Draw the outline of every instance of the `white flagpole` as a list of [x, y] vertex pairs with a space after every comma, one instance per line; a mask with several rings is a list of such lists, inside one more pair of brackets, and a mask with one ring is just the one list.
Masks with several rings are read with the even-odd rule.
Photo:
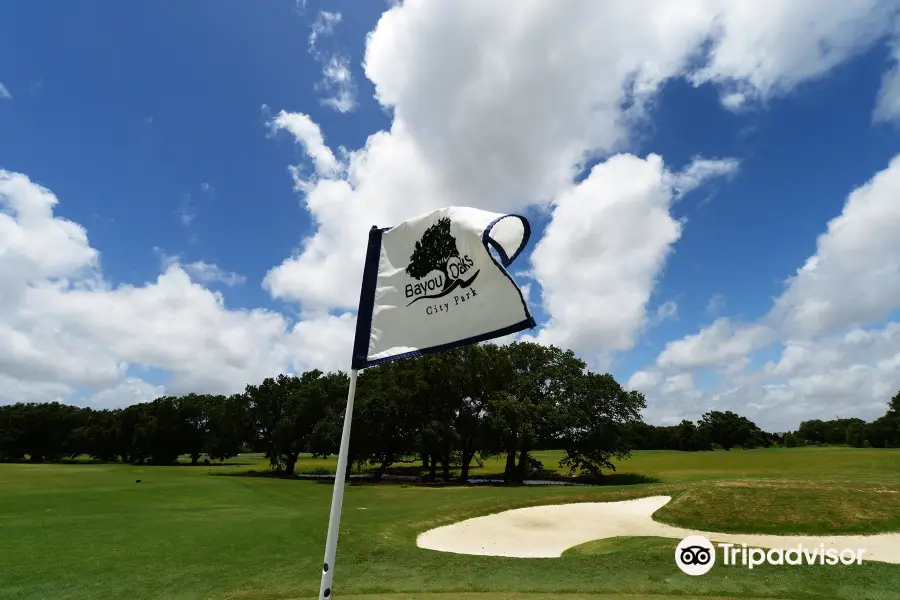
[[323, 568], [319, 596], [319, 600], [331, 599], [334, 567], [344, 489], [353, 407], [357, 381], [358, 369], [351, 369], [348, 398], [345, 410], [344, 421], [332, 499]]

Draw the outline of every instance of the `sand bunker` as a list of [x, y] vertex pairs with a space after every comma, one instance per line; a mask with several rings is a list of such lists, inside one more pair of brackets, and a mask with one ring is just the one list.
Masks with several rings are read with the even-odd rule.
[[460, 554], [530, 558], [558, 558], [567, 549], [589, 541], [622, 536], [657, 536], [679, 540], [689, 535], [701, 535], [715, 542], [743, 544], [765, 548], [796, 548], [799, 543], [809, 549], [818, 548], [821, 542], [828, 548], [865, 548], [863, 560], [900, 564], [900, 533], [845, 536], [786, 536], [719, 533], [673, 527], [653, 520], [652, 515], [672, 499], [667, 496], [657, 496], [633, 500], [601, 503], [581, 503], [539, 506], [512, 510], [467, 520], [428, 531], [418, 536], [417, 545], [421, 548]]

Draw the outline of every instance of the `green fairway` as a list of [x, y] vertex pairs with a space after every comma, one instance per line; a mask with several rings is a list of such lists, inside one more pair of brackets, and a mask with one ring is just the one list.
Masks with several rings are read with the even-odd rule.
[[[619, 469], [653, 477], [662, 483], [623, 486], [579, 487], [427, 487], [393, 484], [348, 486], [345, 499], [335, 576], [336, 598], [443, 600], [629, 598], [896, 598], [900, 582], [900, 566], [875, 563], [852, 566], [717, 568], [701, 578], [683, 575], [672, 560], [676, 540], [631, 537], [594, 542], [571, 549], [560, 559], [516, 559], [454, 555], [417, 549], [415, 535], [435, 526], [509, 508], [546, 503], [623, 499], [665, 493], [674, 499], [655, 516], [673, 524], [713, 530], [775, 533], [792, 532], [824, 533], [900, 530], [900, 450], [837, 448], [800, 448], [706, 453], [638, 452]], [[316, 597], [332, 488], [331, 483], [220, 475], [265, 468], [259, 457], [241, 457], [226, 465], [154, 467], [113, 464], [0, 464], [0, 599], [280, 599]], [[332, 461], [305, 457], [297, 469], [326, 468]], [[536, 453], [548, 469], [556, 466], [552, 453]], [[490, 460], [480, 472], [493, 469]]]

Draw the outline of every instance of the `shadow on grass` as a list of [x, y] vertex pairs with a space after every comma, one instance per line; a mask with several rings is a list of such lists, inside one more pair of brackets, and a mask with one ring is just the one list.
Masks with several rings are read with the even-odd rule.
[[136, 467], [162, 467], [209, 468], [250, 466], [256, 464], [252, 462], [212, 462], [208, 463], [200, 462], [196, 463], [184, 462], [173, 463], [155, 462], [149, 461], [139, 462], [108, 461], [84, 459], [66, 459], [42, 461], [33, 461], [26, 459], [24, 460], [8, 460], [0, 461], [0, 464], [45, 465], [79, 465], [83, 466], [94, 465], [122, 465]]
[[[422, 477], [411, 475], [398, 475], [390, 472], [379, 478], [373, 474], [364, 472], [352, 472], [347, 481], [348, 485], [361, 486], [379, 486], [390, 485], [432, 487], [486, 486], [491, 487], [526, 487], [559, 485], [568, 486], [620, 486], [641, 485], [663, 483], [660, 479], [636, 473], [619, 473], [605, 474], [599, 477], [566, 477], [552, 473], [544, 479], [527, 479], [522, 482], [505, 481], [500, 477], [493, 478], [475, 477], [464, 483], [457, 478], [452, 478], [446, 481], [439, 477], [432, 481]], [[258, 477], [293, 480], [307, 480], [326, 485], [333, 485], [334, 473], [298, 473], [290, 475], [266, 469], [262, 470], [251, 469], [246, 471], [237, 471], [210, 473], [215, 476], [248, 477]]]

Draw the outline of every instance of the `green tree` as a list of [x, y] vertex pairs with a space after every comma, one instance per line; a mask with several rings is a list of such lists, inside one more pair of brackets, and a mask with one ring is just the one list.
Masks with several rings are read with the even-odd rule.
[[797, 442], [795, 437], [793, 433], [787, 432], [784, 436], [784, 446], [788, 448], [792, 448], [797, 446]]
[[177, 462], [178, 456], [186, 451], [185, 440], [185, 423], [179, 406], [180, 398], [168, 396], [159, 398], [141, 407], [133, 436], [134, 450], [136, 456], [156, 464], [171, 464]]
[[625, 391], [610, 374], [601, 375], [589, 372], [580, 376], [562, 408], [565, 414], [566, 426], [562, 438], [563, 448], [567, 454], [560, 464], [569, 468], [570, 472], [586, 471], [599, 478], [604, 469], [615, 471], [612, 459], [623, 459], [630, 456], [631, 447], [625, 426], [640, 419], [641, 410], [646, 406], [644, 395], [636, 391]]
[[845, 443], [853, 447], [860, 448], [864, 446], [865, 438], [865, 427], [864, 423], [854, 422], [847, 427], [845, 437]]
[[521, 481], [531, 473], [541, 471], [542, 465], [528, 454], [542, 441], [551, 438], [566, 428], [564, 404], [579, 388], [586, 364], [572, 353], [553, 346], [545, 346], [530, 342], [515, 342], [502, 348], [511, 371], [506, 385], [489, 399], [488, 418], [495, 435], [491, 450], [507, 455], [504, 477], [507, 481]]
[[272, 467], [278, 471], [286, 471], [291, 475], [295, 463], [290, 460], [292, 454], [289, 442], [290, 426], [295, 416], [295, 411], [292, 402], [291, 388], [295, 385], [294, 378], [279, 374], [277, 378], [266, 378], [258, 385], [248, 385], [245, 390], [252, 421], [253, 435]]
[[310, 448], [317, 423], [327, 416], [329, 402], [335, 401], [335, 388], [341, 388], [346, 393], [346, 374], [325, 374], [318, 370], [310, 370], [297, 377], [280, 375], [276, 378], [267, 378], [260, 386], [248, 386], [245, 391], [249, 404], [255, 436], [259, 440], [270, 463], [276, 470], [288, 475], [293, 475], [298, 455]]
[[492, 431], [488, 418], [488, 413], [492, 399], [503, 396], [513, 375], [512, 365], [503, 348], [493, 344], [473, 345], [461, 348], [459, 353], [460, 367], [456, 388], [460, 396], [455, 412], [455, 427], [460, 466], [460, 480], [465, 484], [468, 480], [472, 461], [477, 453], [486, 458], [490, 453]]
[[416, 242], [406, 273], [411, 277], [421, 279], [433, 271], [438, 270], [444, 275], [444, 288], [450, 284], [450, 279], [448, 271], [448, 264], [451, 257], [458, 257], [459, 253], [456, 245], [456, 241], [450, 233], [451, 220], [445, 216], [425, 231], [421, 240]]
[[674, 427], [675, 442], [678, 450], [687, 451], [692, 451], [705, 450], [709, 449], [709, 443], [694, 422], [687, 420], [682, 420], [679, 424]]
[[751, 446], [764, 436], [762, 432], [752, 421], [731, 411], [709, 411], [703, 415], [699, 424], [699, 431], [709, 442], [721, 445], [726, 450], [738, 446]]
[[84, 425], [73, 433], [79, 438], [80, 454], [86, 454], [97, 460], [104, 462], [113, 461], [117, 456], [118, 426], [117, 411], [104, 410], [98, 411], [87, 410], [87, 419]]
[[797, 430], [797, 436], [801, 437], [807, 440], [822, 443], [839, 443], [834, 441], [829, 441], [829, 437], [828, 433], [830, 428], [824, 421], [816, 419], [801, 422]]
[[184, 452], [190, 456], [192, 464], [197, 465], [200, 457], [208, 443], [209, 433], [209, 412], [212, 404], [223, 398], [192, 393], [174, 400], [181, 424], [178, 445], [179, 453]]
[[358, 466], [368, 463], [377, 465], [376, 476], [381, 477], [390, 466], [415, 454], [416, 438], [420, 422], [418, 415], [417, 401], [423, 395], [423, 382], [416, 366], [417, 360], [391, 362], [365, 370], [359, 379], [351, 432], [349, 459]]
[[240, 453], [242, 445], [249, 439], [251, 428], [249, 410], [247, 398], [244, 394], [234, 394], [228, 397], [220, 396], [209, 396], [206, 408], [208, 420], [206, 437], [203, 449], [210, 459], [222, 461], [236, 456]]

